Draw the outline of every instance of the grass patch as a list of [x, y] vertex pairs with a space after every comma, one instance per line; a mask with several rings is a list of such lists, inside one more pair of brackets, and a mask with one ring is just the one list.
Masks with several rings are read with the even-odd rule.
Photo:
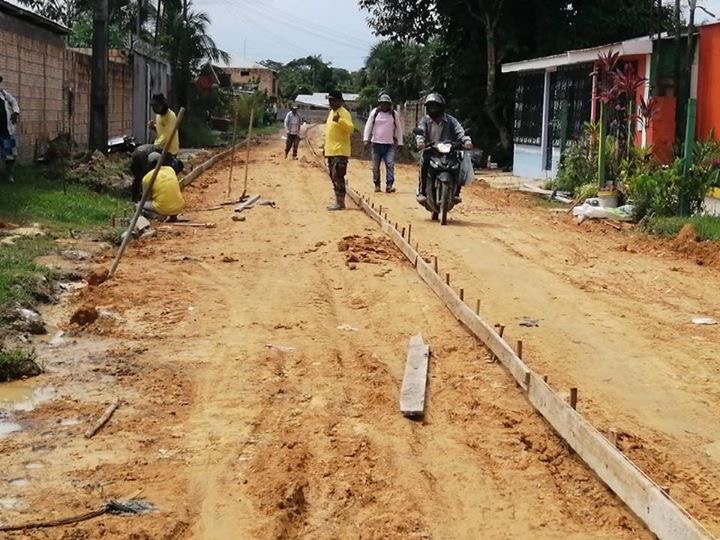
[[656, 217], [654, 216], [646, 220], [643, 227], [646, 231], [660, 236], [675, 237], [680, 231], [685, 224], [689, 223], [694, 226], [701, 240], [720, 241], [720, 218], [712, 216], [674, 217]]
[[27, 223], [38, 222], [55, 231], [72, 229], [87, 230], [109, 224], [112, 215], [120, 215], [131, 206], [129, 202], [107, 194], [100, 194], [82, 185], [68, 184], [64, 190], [61, 182], [48, 179], [45, 175], [46, 171], [39, 167], [17, 168], [15, 184], [0, 184], [0, 219], [18, 223]]
[[0, 382], [8, 381], [18, 379], [25, 377], [36, 376], [42, 373], [42, 369], [36, 362], [37, 357], [35, 351], [31, 349], [20, 349], [6, 350], [0, 347]]
[[34, 238], [27, 237], [17, 239], [13, 245], [0, 247], [0, 317], [7, 306], [16, 303], [24, 305], [32, 305], [47, 292], [49, 281], [55, 276], [51, 270], [34, 262], [35, 258], [51, 253], [57, 249], [55, 242], [49, 237], [40, 237]]

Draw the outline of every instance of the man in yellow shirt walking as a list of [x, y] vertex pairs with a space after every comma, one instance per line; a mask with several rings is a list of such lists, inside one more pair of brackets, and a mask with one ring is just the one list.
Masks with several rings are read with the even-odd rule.
[[333, 184], [336, 200], [334, 204], [327, 207], [329, 211], [345, 210], [346, 184], [346, 177], [348, 162], [351, 152], [351, 137], [354, 130], [354, 124], [350, 113], [344, 106], [344, 99], [341, 91], [331, 91], [328, 96], [330, 111], [326, 123], [324, 149], [324, 154], [328, 161], [329, 174]]

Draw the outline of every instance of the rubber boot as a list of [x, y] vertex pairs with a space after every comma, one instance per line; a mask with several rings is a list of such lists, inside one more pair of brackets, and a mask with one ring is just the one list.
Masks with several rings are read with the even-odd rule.
[[343, 210], [346, 208], [345, 203], [345, 196], [342, 196], [336, 195], [336, 202], [333, 204], [327, 207], [327, 210], [332, 211], [336, 211]]

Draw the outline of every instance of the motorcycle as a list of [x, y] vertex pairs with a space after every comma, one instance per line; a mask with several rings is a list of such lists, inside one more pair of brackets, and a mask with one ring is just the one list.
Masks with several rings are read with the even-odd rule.
[[[460, 170], [463, 159], [463, 142], [441, 142], [428, 144], [422, 153], [428, 153], [429, 157], [426, 178], [422, 179], [425, 184], [425, 193], [427, 198], [423, 206], [431, 213], [433, 221], [440, 220], [441, 225], [447, 225], [447, 213], [452, 210], [455, 205], [453, 201], [460, 179]], [[413, 133], [421, 136], [425, 133], [417, 128]], [[423, 154], [423, 160], [427, 159]]]

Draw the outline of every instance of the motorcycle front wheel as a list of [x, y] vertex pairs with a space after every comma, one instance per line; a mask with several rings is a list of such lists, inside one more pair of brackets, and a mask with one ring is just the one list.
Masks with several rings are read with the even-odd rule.
[[449, 183], [443, 182], [441, 185], [440, 208], [441, 212], [441, 225], [447, 225], [447, 216], [450, 206], [450, 202], [451, 192]]

